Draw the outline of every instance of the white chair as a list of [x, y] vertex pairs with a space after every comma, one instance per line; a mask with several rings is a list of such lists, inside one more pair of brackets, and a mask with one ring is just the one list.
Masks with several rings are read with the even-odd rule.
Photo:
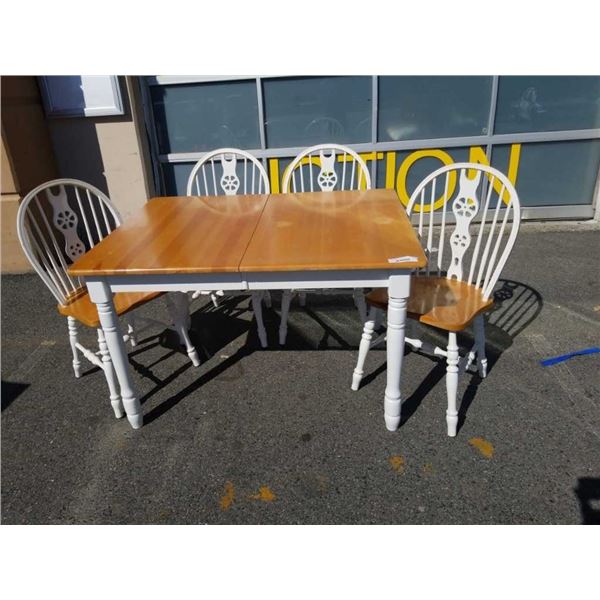
[[[407, 209], [409, 216], [418, 213], [418, 232], [429, 260], [428, 266], [412, 277], [407, 312], [408, 317], [448, 333], [448, 343], [445, 349], [408, 336], [404, 341], [419, 351], [447, 358], [446, 381], [448, 406], [446, 414], [448, 435], [455, 437], [458, 423], [457, 392], [459, 376], [475, 363], [482, 378], [487, 375], [487, 361], [485, 353], [485, 325], [483, 313], [492, 307], [494, 287], [514, 245], [520, 222], [520, 203], [514, 187], [504, 174], [491, 167], [472, 163], [458, 163], [438, 169], [423, 180], [411, 196]], [[353, 374], [352, 389], [357, 390], [363, 377], [365, 360], [369, 349], [385, 340], [385, 333], [372, 342], [375, 325], [387, 308], [388, 298], [386, 289], [376, 289], [366, 296], [370, 308], [361, 339], [357, 364]], [[472, 324], [474, 328], [474, 347], [461, 358], [457, 344], [457, 333]], [[387, 369], [398, 369], [399, 365], [388, 365]]]
[[[286, 169], [283, 180], [282, 189], [283, 193], [311, 192], [315, 191], [330, 192], [337, 190], [348, 190], [371, 189], [371, 181], [367, 166], [363, 159], [353, 150], [343, 145], [329, 143], [310, 147], [301, 152], [290, 164]], [[306, 299], [306, 292], [311, 290], [285, 290], [282, 296], [281, 315], [279, 334], [279, 341], [281, 345], [285, 344], [287, 333], [287, 321], [291, 302], [295, 294], [298, 293], [301, 307], [305, 305]], [[367, 315], [367, 309], [362, 289], [354, 289], [353, 294], [354, 302], [359, 312], [361, 323], [365, 322]], [[339, 293], [341, 290], [319, 290], [319, 293]]]
[[[17, 232], [23, 251], [35, 270], [57, 300], [59, 313], [67, 317], [69, 337], [73, 358], [72, 363], [75, 377], [79, 378], [81, 373], [80, 354], [104, 372], [108, 384], [111, 403], [117, 418], [123, 417], [124, 413], [117, 385], [116, 377], [95, 306], [90, 299], [84, 281], [68, 274], [68, 266], [97, 244], [114, 229], [121, 224], [121, 216], [105, 194], [93, 186], [75, 179], [56, 179], [38, 186], [25, 196], [19, 207], [17, 218]], [[127, 315], [127, 332], [123, 339], [136, 346], [135, 332], [133, 316], [130, 311], [162, 295], [162, 292], [136, 293], [116, 293], [113, 298], [117, 315]], [[190, 340], [186, 326], [185, 299], [182, 294], [165, 295], [173, 325], [195, 367], [200, 364], [197, 352]], [[78, 323], [97, 329], [99, 351], [95, 352], [83, 346], [78, 339]], [[155, 323], [164, 324], [145, 317], [140, 319], [148, 324]]]
[[[192, 170], [188, 179], [186, 195], [191, 196], [207, 196], [249, 194], [270, 194], [270, 187], [267, 173], [262, 164], [253, 156], [244, 150], [233, 148], [220, 148], [207, 153], [198, 161]], [[262, 302], [264, 301], [267, 307], [271, 307], [271, 298], [268, 291], [253, 291], [251, 295], [252, 306], [256, 320], [259, 339], [262, 347], [266, 348], [268, 344], [262, 313]], [[192, 295], [193, 300], [203, 295], [210, 295], [214, 305], [218, 306], [218, 297], [226, 295], [221, 289], [213, 292], [197, 291]], [[232, 293], [239, 296], [239, 292]]]

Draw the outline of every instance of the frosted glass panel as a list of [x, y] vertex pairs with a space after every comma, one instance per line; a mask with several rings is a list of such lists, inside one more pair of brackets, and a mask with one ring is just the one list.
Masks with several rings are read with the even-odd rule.
[[489, 115], [492, 78], [487, 76], [388, 76], [379, 78], [379, 106], [378, 137], [379, 141], [392, 141], [481, 135], [487, 133]]
[[[600, 162], [600, 140], [524, 144], [521, 149], [516, 186], [522, 206], [542, 206], [591, 204]], [[492, 165], [506, 174], [508, 171], [508, 162], [509, 146], [498, 146], [493, 149], [492, 158]]]
[[263, 81], [266, 133], [268, 147], [304, 147], [321, 143], [333, 142], [347, 144], [371, 141], [372, 83], [371, 77], [359, 76], [349, 77], [312, 77], [273, 79], [267, 79]]
[[600, 77], [592, 76], [508, 76], [499, 78], [499, 84], [495, 130], [497, 134], [522, 132], [567, 130], [591, 128], [600, 128]]
[[245, 149], [253, 149], [260, 148], [256, 85], [255, 80], [241, 82], [225, 82], [151, 87], [152, 102], [160, 153], [194, 152], [211, 150], [221, 147], [235, 147]]

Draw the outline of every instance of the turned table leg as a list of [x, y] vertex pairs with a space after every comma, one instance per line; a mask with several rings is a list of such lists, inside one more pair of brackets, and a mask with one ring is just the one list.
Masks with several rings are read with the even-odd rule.
[[100, 321], [108, 349], [121, 390], [121, 397], [127, 418], [133, 428], [137, 429], [141, 427], [143, 422], [143, 415], [140, 403], [130, 378], [128, 360], [119, 321], [114, 306], [112, 293], [108, 284], [102, 280], [87, 283], [91, 300], [96, 304]]
[[387, 340], [387, 385], [385, 390], [384, 413], [387, 430], [394, 431], [399, 427], [401, 416], [401, 394], [400, 389], [402, 365], [404, 354], [404, 347], [407, 301], [410, 288], [410, 274], [397, 276], [391, 276], [388, 293]]

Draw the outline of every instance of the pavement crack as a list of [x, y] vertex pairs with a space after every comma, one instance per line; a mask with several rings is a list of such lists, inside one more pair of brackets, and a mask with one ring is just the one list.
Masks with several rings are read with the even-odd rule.
[[42, 340], [40, 343], [19, 366], [19, 367], [7, 375], [6, 376], [6, 380], [17, 381], [21, 381], [27, 378], [28, 374], [39, 364], [43, 361], [44, 358], [52, 352], [57, 342], [50, 340]]

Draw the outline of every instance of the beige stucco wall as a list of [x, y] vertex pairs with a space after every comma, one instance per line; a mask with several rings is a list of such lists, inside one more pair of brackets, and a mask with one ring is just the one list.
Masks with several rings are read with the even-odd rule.
[[107, 193], [125, 219], [143, 205], [151, 194], [146, 181], [146, 167], [143, 154], [138, 138], [137, 123], [130, 103], [132, 80], [121, 76], [120, 83], [126, 114], [122, 116], [106, 117], [48, 118], [48, 124], [55, 157], [61, 177], [72, 177], [92, 183]]
[[15, 180], [10, 163], [5, 142], [4, 135], [3, 133], [1, 140], [1, 168], [0, 173], [1, 191], [2, 195], [11, 195], [16, 193], [17, 191]]
[[1, 212], [1, 272], [20, 272], [32, 270], [18, 243], [15, 224], [19, 202], [31, 189], [43, 182], [59, 177], [77, 178], [95, 185], [107, 193], [125, 219], [154, 195], [149, 157], [143, 123], [143, 117], [137, 80], [132, 77], [119, 77], [125, 112], [124, 116], [53, 118], [45, 115], [36, 77], [3, 77], [0, 82], [2, 91]]
[[3, 273], [31, 271], [31, 267], [21, 249], [16, 232], [16, 218], [19, 202], [29, 191], [41, 183], [57, 176], [57, 172], [38, 88], [34, 77], [15, 76], [0, 78], [2, 132], [0, 184], [0, 241], [1, 269]]
[[21, 196], [17, 192], [15, 180], [12, 171], [3, 135], [1, 147], [1, 178], [0, 211], [2, 244], [1, 249], [1, 264], [2, 272], [20, 272], [28, 270], [29, 266], [19, 244], [14, 225]]

